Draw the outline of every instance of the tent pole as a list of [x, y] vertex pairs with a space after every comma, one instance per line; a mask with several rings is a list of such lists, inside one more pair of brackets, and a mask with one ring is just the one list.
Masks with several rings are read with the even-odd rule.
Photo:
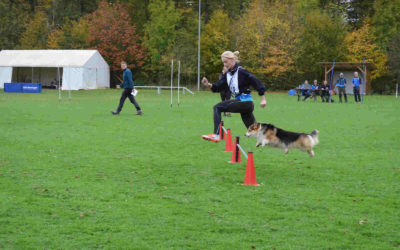
[[367, 82], [366, 80], [366, 76], [365, 71], [366, 70], [365, 65], [365, 57], [363, 57], [363, 81], [362, 88], [363, 86], [362, 93], [362, 104], [364, 104], [364, 98], [366, 86], [365, 86]]
[[171, 102], [170, 106], [172, 109], [173, 99], [173, 89], [172, 91], [173, 85], [173, 62], [174, 62], [172, 58], [171, 63]]
[[331, 77], [330, 82], [330, 88], [329, 99], [329, 103], [331, 103], [332, 87], [333, 76], [334, 72], [335, 60], [333, 60], [332, 69]]
[[59, 97], [59, 101], [61, 101], [61, 87], [60, 78], [60, 74], [59, 67], [57, 67], [57, 73], [58, 79], [58, 83]]

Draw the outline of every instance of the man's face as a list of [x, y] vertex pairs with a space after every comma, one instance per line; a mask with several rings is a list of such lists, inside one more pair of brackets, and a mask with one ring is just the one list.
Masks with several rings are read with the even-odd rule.
[[315, 79], [314, 84], [315, 85], [317, 85], [317, 81]]
[[123, 70], [127, 68], [127, 64], [125, 63], [121, 63], [121, 69]]

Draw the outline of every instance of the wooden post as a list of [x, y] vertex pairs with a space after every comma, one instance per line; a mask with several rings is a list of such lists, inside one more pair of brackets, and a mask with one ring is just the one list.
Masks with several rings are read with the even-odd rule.
[[368, 75], [368, 68], [366, 64], [365, 69], [365, 80], [364, 78], [365, 84], [365, 91], [364, 96], [366, 93], [370, 93], [371, 86], [369, 81], [368, 78], [369, 80]]

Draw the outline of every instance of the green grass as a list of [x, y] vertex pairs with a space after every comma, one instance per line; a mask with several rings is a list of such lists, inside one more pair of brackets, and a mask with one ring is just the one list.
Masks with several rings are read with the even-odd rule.
[[258, 121], [269, 122], [288, 130], [309, 132], [314, 129], [320, 130], [320, 144], [315, 148], [316, 158], [311, 158], [305, 153], [295, 149], [285, 156], [283, 150], [270, 148], [255, 149], [255, 139], [243, 137], [245, 130], [239, 115], [225, 119], [225, 126], [232, 129], [234, 136], [241, 135], [241, 144], [247, 151], [253, 151], [257, 177], [260, 186], [243, 186], [245, 163], [235, 165], [229, 164], [230, 154], [224, 152], [224, 143], [204, 142], [199, 136], [212, 131], [212, 106], [220, 99], [218, 94], [204, 93], [183, 96], [180, 108], [170, 108], [168, 90], [159, 95], [154, 91], [141, 90], [137, 99], [145, 113], [142, 117], [134, 116], [135, 110], [128, 101], [119, 116], [111, 116], [110, 110], [115, 109], [120, 95], [120, 90], [72, 91], [72, 100], [68, 101], [66, 92], [59, 103], [57, 91], [45, 90], [43, 94], [24, 94], [0, 93], [0, 248], [13, 249], [31, 248], [68, 249], [94, 248], [183, 249], [304, 249], [319, 248], [349, 249], [391, 249], [400, 247], [400, 101], [390, 96], [367, 96], [364, 105], [356, 105], [351, 98], [349, 104], [298, 103], [296, 98], [281, 94], [267, 94], [267, 109], [255, 108], [255, 115]]

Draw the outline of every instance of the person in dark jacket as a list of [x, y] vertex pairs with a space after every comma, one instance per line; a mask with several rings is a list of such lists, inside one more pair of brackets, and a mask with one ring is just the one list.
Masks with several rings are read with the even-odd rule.
[[[329, 102], [329, 98], [331, 94], [330, 91], [330, 86], [329, 86], [327, 81], [325, 79], [323, 83], [320, 87], [321, 92], [321, 96], [322, 102], [327, 102], [327, 103]], [[331, 101], [332, 102], [333, 102], [332, 98]]]
[[130, 101], [135, 107], [137, 111], [136, 115], [142, 115], [143, 113], [139, 105], [136, 101], [132, 93], [132, 91], [134, 88], [134, 82], [131, 70], [127, 68], [127, 64], [124, 60], [121, 63], [121, 68], [123, 71], [123, 81], [119, 87], [124, 89], [121, 95], [120, 101], [117, 110], [110, 112], [114, 115], [118, 115], [121, 111], [125, 101], [127, 97]]
[[339, 97], [340, 103], [342, 103], [342, 93], [344, 96], [345, 101], [347, 104], [347, 100], [346, 87], [347, 81], [345, 77], [344, 79], [344, 74], [342, 73], [340, 73], [339, 78], [337, 80], [336, 86], [338, 87]]
[[266, 107], [266, 100], [264, 94], [266, 90], [264, 84], [248, 71], [237, 64], [235, 59], [240, 52], [225, 51], [221, 56], [222, 62], [228, 71], [224, 75], [219, 81], [213, 84], [209, 83], [206, 77], [202, 78], [202, 83], [206, 86], [210, 87], [213, 92], [217, 92], [229, 90], [235, 97], [235, 99], [223, 101], [215, 105], [213, 109], [214, 127], [214, 133], [207, 136], [212, 139], [219, 140], [218, 130], [221, 119], [221, 113], [224, 112], [240, 113], [243, 122], [246, 127], [247, 128], [256, 122], [256, 120], [253, 114], [254, 106], [253, 100], [251, 95], [250, 85], [257, 90], [261, 100], [260, 107]]

